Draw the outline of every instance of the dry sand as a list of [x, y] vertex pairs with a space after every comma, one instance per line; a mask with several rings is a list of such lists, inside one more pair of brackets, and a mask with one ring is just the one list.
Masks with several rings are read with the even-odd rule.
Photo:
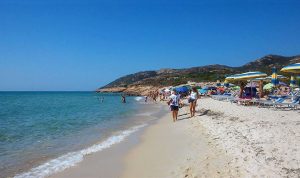
[[[191, 119], [183, 119], [174, 124], [171, 121], [170, 117], [164, 118], [157, 124], [149, 128], [142, 137], [142, 142], [130, 152], [125, 161], [125, 169], [123, 177], [127, 178], [138, 177], [148, 178], [155, 177], [296, 177], [300, 178], [300, 112], [287, 110], [260, 108], [253, 106], [240, 106], [226, 102], [218, 101], [208, 98], [204, 98], [199, 101], [197, 116]], [[187, 112], [188, 108], [182, 108], [181, 114]], [[179, 117], [184, 118], [188, 115]]]
[[295, 111], [274, 109], [260, 108], [253, 106], [240, 106], [226, 102], [218, 101], [207, 98], [200, 100], [198, 108], [202, 113], [200, 117], [193, 119], [192, 125], [197, 126], [201, 125], [207, 129], [207, 134], [210, 138], [214, 138], [218, 144], [218, 148], [224, 151], [235, 157], [230, 164], [231, 166], [238, 167], [245, 177], [300, 177], [300, 111]]
[[[177, 122], [173, 123], [170, 114], [168, 114], [161, 119], [158, 123], [148, 128], [144, 134], [142, 135], [140, 144], [130, 151], [124, 162], [125, 170], [122, 177], [127, 178], [134, 178], [181, 177], [231, 177], [229, 176], [237, 177], [241, 176], [240, 171], [229, 165], [229, 163], [233, 158], [228, 154], [214, 145], [215, 141], [207, 137], [205, 128], [200, 125], [192, 125], [192, 119], [188, 119], [188, 115], [182, 115]], [[185, 114], [184, 109], [179, 114]]]

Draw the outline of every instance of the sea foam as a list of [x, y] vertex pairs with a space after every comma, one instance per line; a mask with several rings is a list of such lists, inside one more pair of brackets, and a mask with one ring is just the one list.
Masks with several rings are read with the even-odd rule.
[[134, 99], [137, 101], [139, 101], [143, 100], [143, 97], [135, 97]]
[[146, 124], [142, 124], [144, 125], [135, 126], [128, 130], [126, 130], [117, 135], [112, 136], [108, 138], [104, 141], [100, 143], [79, 151], [69, 153], [59, 157], [51, 160], [41, 165], [31, 169], [29, 172], [22, 173], [15, 176], [15, 178], [33, 178], [40, 177], [40, 178], [48, 176], [62, 171], [67, 168], [71, 167], [77, 164], [83, 160], [84, 156], [90, 154], [101, 151], [112, 146], [113, 145], [121, 142], [127, 137], [131, 134], [137, 131], [141, 128], [146, 126]]

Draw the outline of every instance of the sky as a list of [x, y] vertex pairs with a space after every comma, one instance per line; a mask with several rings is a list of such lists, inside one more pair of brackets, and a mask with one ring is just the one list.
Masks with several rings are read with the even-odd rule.
[[141, 71], [154, 70], [165, 68], [183, 68], [213, 64], [222, 64], [232, 66], [239, 66], [251, 61], [269, 54], [291, 56], [300, 54], [300, 1], [286, 0], [201, 0], [181, 0], [89, 0], [0, 0], [0, 91], [92, 91], [124, 75]]

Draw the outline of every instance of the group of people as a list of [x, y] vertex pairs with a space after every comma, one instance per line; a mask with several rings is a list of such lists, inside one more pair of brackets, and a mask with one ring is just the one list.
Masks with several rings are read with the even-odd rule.
[[154, 101], [152, 102], [156, 102], [159, 95], [159, 91], [157, 90], [153, 91], [151, 91], [148, 93], [149, 94], [145, 96], [145, 102], [147, 103], [149, 98], [150, 98]]
[[[173, 121], [174, 122], [176, 122], [178, 119], [178, 117], [179, 107], [180, 109], [183, 104], [181, 101], [183, 99], [180, 94], [175, 91], [177, 90], [173, 90], [172, 92], [171, 90], [171, 96], [170, 94], [169, 100], [167, 103], [170, 107], [172, 115]], [[197, 88], [193, 87], [191, 91], [187, 97], [190, 109], [190, 116], [191, 118], [195, 116], [196, 110], [197, 101], [200, 97], [199, 93], [198, 92]]]
[[[184, 105], [185, 104], [181, 101], [184, 99], [185, 95], [181, 95], [181, 94], [176, 92], [176, 90], [172, 90], [171, 93], [168, 98], [169, 98], [168, 102], [167, 103], [170, 107], [171, 112], [172, 114], [173, 122], [176, 122], [178, 119], [178, 115], [179, 109], [183, 107]], [[196, 112], [197, 101], [200, 97], [199, 93], [196, 87], [193, 87], [192, 89], [186, 97], [189, 104], [190, 116], [190, 118], [194, 117]], [[156, 90], [154, 91], [150, 91], [148, 95], [145, 96], [145, 102], [148, 102], [148, 98], [150, 98], [155, 102], [160, 95], [163, 96]], [[126, 103], [126, 97], [123, 93], [121, 96], [121, 101], [122, 103]]]

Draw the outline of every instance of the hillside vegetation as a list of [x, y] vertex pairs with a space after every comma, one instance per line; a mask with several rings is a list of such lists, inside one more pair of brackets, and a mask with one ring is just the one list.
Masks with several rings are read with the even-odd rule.
[[114, 88], [119, 87], [126, 88], [134, 86], [147, 86], [160, 87], [165, 86], [185, 84], [189, 81], [200, 82], [204, 82], [220, 80], [224, 80], [225, 77], [229, 75], [239, 73], [251, 71], [259, 71], [271, 74], [271, 68], [276, 67], [279, 69], [289, 64], [300, 62], [300, 55], [288, 57], [276, 55], [268, 55], [258, 59], [239, 67], [233, 67], [222, 65], [217, 64], [183, 69], [163, 69], [155, 71], [146, 71], [140, 72], [133, 74], [127, 75], [116, 80], [99, 89]]

